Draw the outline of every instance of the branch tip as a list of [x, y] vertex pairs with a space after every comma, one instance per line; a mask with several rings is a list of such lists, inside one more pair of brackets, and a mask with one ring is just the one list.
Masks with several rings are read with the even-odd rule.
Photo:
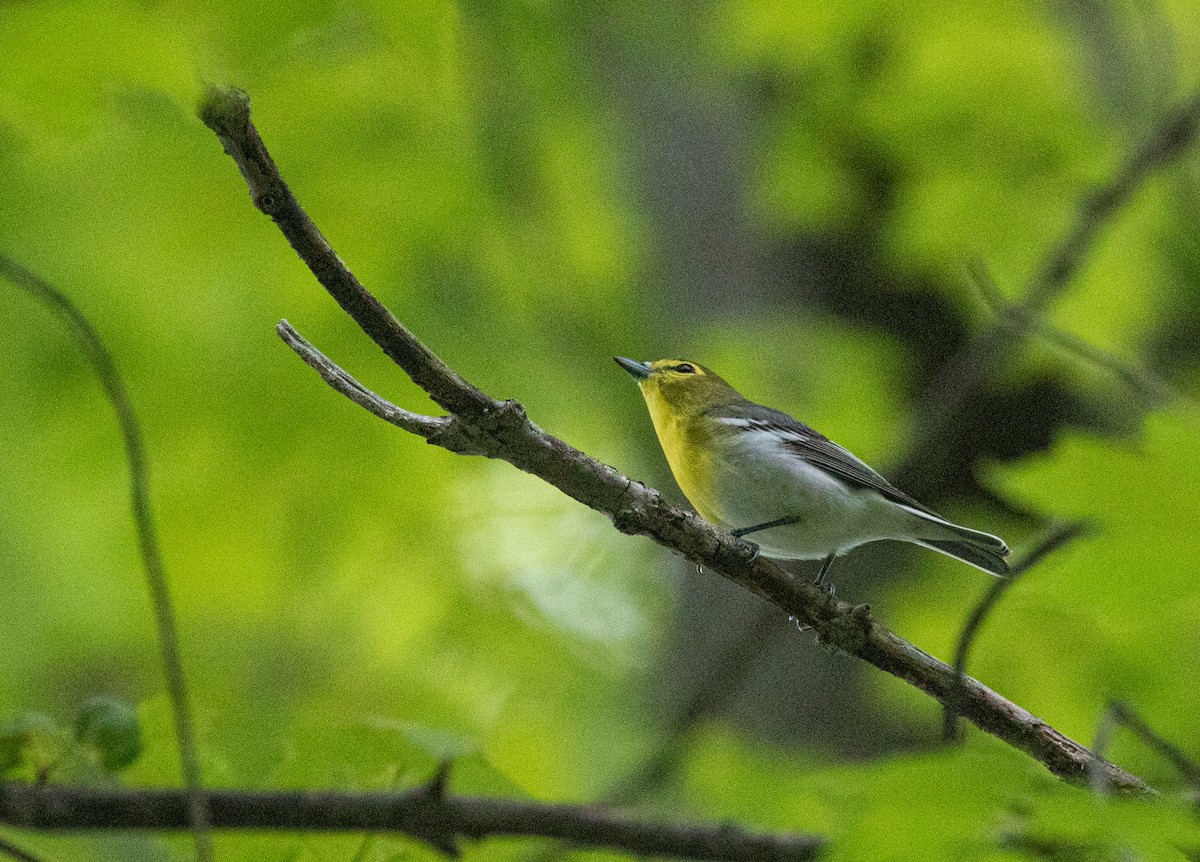
[[[1154, 730], [1133, 707], [1120, 700], [1111, 700], [1098, 726], [1096, 749], [1097, 757], [1101, 756], [1104, 747], [1109, 744], [1116, 729], [1122, 726], [1170, 763], [1193, 788], [1200, 788], [1200, 764], [1182, 749]], [[1098, 792], [1106, 792], [1107, 785], [1103, 778], [1092, 775], [1092, 787]]]
[[208, 85], [198, 104], [197, 113], [202, 122], [222, 139], [243, 132], [250, 121], [250, 97], [245, 91], [237, 87]]

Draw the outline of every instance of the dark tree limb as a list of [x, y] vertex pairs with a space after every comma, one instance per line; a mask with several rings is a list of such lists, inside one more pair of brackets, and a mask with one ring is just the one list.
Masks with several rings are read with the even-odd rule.
[[[646, 536], [758, 594], [817, 631], [823, 641], [859, 657], [925, 691], [945, 704], [954, 695], [956, 709], [979, 727], [1039, 760], [1058, 776], [1085, 783], [1093, 757], [1089, 750], [968, 676], [959, 682], [953, 669], [887, 630], [871, 618], [868, 607], [837, 601], [802, 577], [796, 577], [771, 561], [755, 555], [753, 546], [719, 530], [695, 515], [670, 506], [658, 494], [540, 430], [514, 402], [505, 402], [501, 422], [491, 421], [483, 428], [458, 416], [443, 425], [405, 420], [420, 437], [449, 449], [503, 459], [547, 481], [575, 499], [610, 516], [619, 531]], [[278, 327], [282, 338], [332, 386], [384, 418], [395, 412], [414, 416], [372, 394], [284, 322]], [[1144, 790], [1141, 780], [1107, 762], [1100, 767], [1117, 788]]]
[[149, 471], [141, 428], [130, 396], [114, 360], [97, 331], [69, 297], [36, 274], [5, 255], [0, 254], [0, 275], [25, 291], [50, 309], [62, 320], [90, 363], [115, 411], [122, 435], [131, 477], [131, 501], [138, 545], [155, 619], [161, 660], [171, 705], [184, 785], [186, 789], [197, 856], [200, 862], [212, 860], [211, 843], [207, 834], [201, 775], [187, 685], [179, 643], [178, 628], [150, 501]]
[[[641, 821], [600, 808], [446, 794], [444, 770], [426, 785], [401, 792], [352, 793], [329, 791], [281, 791], [261, 792], [210, 790], [206, 793], [212, 829], [265, 829], [316, 832], [369, 832], [405, 834], [456, 859], [460, 841], [502, 837], [538, 837], [558, 840], [574, 846], [619, 851], [639, 856], [667, 856], [698, 860], [728, 860], [732, 862], [802, 862], [816, 858], [826, 842], [818, 836], [765, 834], [727, 826], [676, 825]], [[189, 827], [187, 797], [174, 789], [90, 788], [12, 783], [0, 785], [0, 822], [21, 828], [43, 830], [180, 830]]]
[[1081, 201], [1072, 228], [1044, 258], [1040, 268], [1028, 287], [1023, 305], [1030, 311], [1042, 310], [1057, 298], [1079, 270], [1100, 233], [1110, 224], [1113, 218], [1132, 198], [1154, 171], [1172, 162], [1193, 145], [1200, 129], [1200, 90], [1189, 99], [1169, 111], [1145, 140], [1133, 151], [1111, 179]]

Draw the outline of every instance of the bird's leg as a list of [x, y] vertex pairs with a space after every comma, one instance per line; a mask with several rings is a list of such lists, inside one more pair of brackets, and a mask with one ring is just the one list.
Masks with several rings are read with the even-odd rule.
[[741, 538], [752, 533], [775, 527], [795, 524], [800, 522], [800, 518], [796, 516], [789, 516], [751, 527], [736, 529], [732, 531], [732, 535], [738, 538]]
[[836, 557], [836, 553], [830, 553], [824, 560], [818, 575], [814, 582], [814, 586], [821, 587], [831, 597], [834, 592], [834, 587], [832, 583], [826, 584], [823, 587], [824, 580]]

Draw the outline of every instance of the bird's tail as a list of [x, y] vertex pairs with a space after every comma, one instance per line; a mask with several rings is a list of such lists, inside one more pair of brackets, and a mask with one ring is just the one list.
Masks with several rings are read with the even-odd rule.
[[916, 543], [955, 558], [999, 577], [1007, 576], [1009, 572], [1007, 558], [1010, 552], [1005, 542], [996, 536], [960, 526], [922, 512], [913, 512], [919, 515], [927, 528], [921, 531], [910, 540]]

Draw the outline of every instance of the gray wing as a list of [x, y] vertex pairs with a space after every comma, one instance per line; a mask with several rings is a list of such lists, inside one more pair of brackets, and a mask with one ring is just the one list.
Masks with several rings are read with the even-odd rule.
[[941, 519], [939, 515], [892, 485], [872, 468], [845, 449], [787, 414], [772, 409], [754, 405], [753, 414], [749, 410], [742, 416], [733, 416], [741, 429], [774, 431], [781, 434], [785, 446], [807, 462], [854, 486], [875, 490], [887, 499]]

